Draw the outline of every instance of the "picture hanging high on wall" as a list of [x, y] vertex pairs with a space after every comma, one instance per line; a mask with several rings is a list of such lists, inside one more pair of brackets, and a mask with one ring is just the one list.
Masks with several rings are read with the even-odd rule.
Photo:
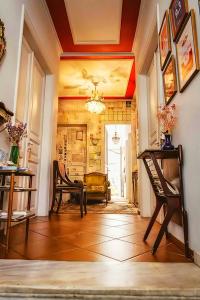
[[169, 60], [165, 69], [163, 73], [163, 83], [164, 89], [165, 103], [168, 105], [175, 95], [177, 91], [177, 86], [176, 71], [175, 60], [173, 55], [172, 55]]
[[170, 6], [170, 10], [169, 8], [170, 14], [171, 25], [172, 31], [173, 39], [176, 40], [182, 26], [188, 14], [188, 0], [172, 0]]
[[0, 18], [0, 63], [2, 59], [5, 54], [6, 48], [6, 43], [5, 39], [4, 32], [5, 29], [4, 24], [1, 20]]
[[163, 19], [159, 34], [159, 42], [160, 54], [160, 58], [161, 70], [163, 70], [171, 53], [171, 40], [170, 35], [169, 16], [167, 11], [166, 11], [164, 16]]
[[188, 85], [196, 74], [198, 73], [199, 69], [199, 57], [198, 46], [196, 26], [194, 10], [191, 10], [184, 24], [176, 44], [177, 58], [178, 65], [179, 83], [180, 92], [184, 92], [183, 91]]

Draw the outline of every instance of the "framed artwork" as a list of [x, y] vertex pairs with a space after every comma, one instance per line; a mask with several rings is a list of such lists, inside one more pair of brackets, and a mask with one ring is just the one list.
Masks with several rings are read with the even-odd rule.
[[84, 141], [83, 140], [83, 131], [82, 130], [80, 131], [76, 131], [76, 140]]
[[169, 104], [177, 92], [177, 86], [176, 69], [175, 60], [173, 55], [172, 55], [169, 60], [163, 73], [163, 84], [164, 88], [165, 104]]
[[171, 53], [172, 50], [171, 47], [170, 28], [169, 23], [169, 16], [167, 11], [166, 11], [164, 16], [163, 19], [159, 34], [159, 42], [160, 54], [160, 58], [161, 70], [163, 70]]
[[199, 69], [199, 55], [196, 26], [194, 10], [191, 10], [181, 31], [176, 44], [177, 58], [178, 69], [179, 79], [179, 84], [180, 92], [184, 92], [183, 91], [188, 85], [196, 74], [198, 73]]
[[6, 49], [6, 43], [5, 39], [4, 32], [5, 29], [4, 24], [1, 20], [0, 18], [0, 63], [5, 53]]
[[173, 38], [174, 42], [176, 40], [182, 26], [188, 14], [188, 0], [172, 0], [170, 5], [169, 12], [170, 10], [170, 15], [171, 25]]

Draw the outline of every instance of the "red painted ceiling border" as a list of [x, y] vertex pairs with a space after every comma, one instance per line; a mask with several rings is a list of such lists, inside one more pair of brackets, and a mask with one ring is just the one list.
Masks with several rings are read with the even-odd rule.
[[[135, 82], [135, 57], [133, 56], [64, 56], [59, 59], [64, 60], [70, 60], [74, 59], [76, 60], [80, 59], [89, 60], [94, 60], [117, 59], [131, 59], [134, 61], [133, 62], [129, 79], [126, 92], [124, 97], [119, 96], [113, 97], [115, 96], [105, 96], [104, 99], [114, 99], [119, 100], [124, 99], [128, 99], [132, 100], [136, 85]], [[83, 100], [88, 99], [88, 96], [66, 96], [62, 96], [58, 98], [61, 100]]]
[[109, 60], [116, 59], [130, 59], [134, 60], [135, 58], [135, 56], [133, 55], [109, 55], [111, 56], [107, 55], [96, 55], [92, 56], [84, 55], [77, 56], [77, 55], [75, 56], [71, 55], [69, 56], [62, 56], [61, 55], [60, 60], [77, 60], [81, 59], [86, 60], [104, 60], [109, 59], [107, 60], [111, 59]]
[[135, 74], [135, 60], [132, 65], [132, 67], [128, 83], [126, 92], [125, 96], [126, 100], [128, 98], [132, 98], [135, 90], [136, 85]]
[[139, 12], [140, 4], [141, 0], [123, 0], [122, 13], [121, 23], [120, 38], [120, 43], [116, 45], [111, 44], [97, 45], [74, 45], [74, 44], [70, 27], [64, 0], [46, 0], [47, 5], [49, 9], [54, 25], [62, 47], [64, 52], [130, 52], [132, 49], [133, 42], [135, 34]]

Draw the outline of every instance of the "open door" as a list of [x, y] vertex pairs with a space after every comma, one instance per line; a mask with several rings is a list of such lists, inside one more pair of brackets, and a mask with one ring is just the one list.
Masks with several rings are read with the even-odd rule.
[[[131, 156], [132, 158], [131, 137], [131, 125], [127, 124], [110, 124], [105, 126], [105, 169], [107, 172], [111, 187], [111, 196], [113, 201], [127, 202], [131, 202], [131, 196], [132, 194], [131, 183], [132, 161]], [[116, 135], [119, 139], [115, 139]]]
[[[23, 140], [23, 144], [21, 146], [21, 159], [20, 164], [31, 169], [35, 175], [33, 184], [38, 190], [39, 186], [40, 158], [43, 121], [44, 94], [45, 80], [45, 75], [31, 48], [24, 38], [23, 40], [21, 56], [20, 69], [18, 89], [18, 95], [16, 109], [16, 119], [22, 122], [27, 123], [27, 138]], [[36, 191], [32, 198], [32, 203], [31, 209], [37, 211], [37, 197], [38, 193]], [[21, 209], [25, 209], [25, 198], [23, 195], [18, 201], [18, 207]]]

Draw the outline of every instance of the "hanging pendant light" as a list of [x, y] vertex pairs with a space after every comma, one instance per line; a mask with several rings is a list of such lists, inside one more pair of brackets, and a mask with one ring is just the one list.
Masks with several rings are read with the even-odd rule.
[[118, 144], [120, 141], [120, 137], [117, 132], [116, 130], [113, 137], [112, 136], [112, 141], [114, 144]]
[[91, 112], [92, 113], [100, 114], [101, 113], [105, 110], [106, 107], [104, 101], [103, 103], [104, 98], [101, 96], [99, 96], [97, 89], [98, 82], [95, 82], [93, 83], [95, 88], [94, 89], [92, 92], [91, 98], [87, 100], [86, 105], [87, 110]]

